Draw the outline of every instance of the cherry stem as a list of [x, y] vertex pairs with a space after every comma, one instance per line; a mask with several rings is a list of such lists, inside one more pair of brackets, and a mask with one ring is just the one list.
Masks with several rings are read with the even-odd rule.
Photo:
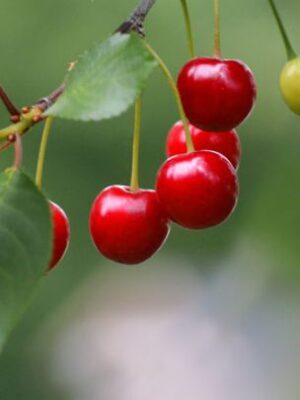
[[2, 86], [0, 84], [0, 97], [4, 104], [6, 108], [10, 115], [11, 116], [18, 116], [20, 115], [20, 111], [15, 106], [12, 102], [8, 95]]
[[13, 168], [17, 170], [18, 169], [21, 167], [23, 156], [23, 152], [21, 136], [17, 133], [16, 134], [10, 135], [9, 139], [8, 137], [9, 142], [14, 144], [14, 159]]
[[288, 60], [291, 60], [297, 57], [297, 55], [292, 46], [289, 38], [281, 18], [277, 8], [273, 0], [269, 0], [269, 3], [272, 11], [275, 18], [283, 40], [287, 55]]
[[193, 37], [192, 27], [189, 10], [187, 2], [187, 0], [181, 0], [181, 4], [184, 18], [185, 22], [186, 30], [187, 34], [188, 46], [191, 58], [194, 58], [195, 56], [195, 49]]
[[136, 101], [135, 105], [134, 128], [133, 136], [132, 157], [132, 165], [131, 182], [130, 187], [132, 192], [136, 192], [139, 188], [139, 168], [140, 148], [140, 144], [141, 122], [141, 118], [142, 102], [141, 95]]
[[188, 152], [192, 152], [195, 151], [190, 130], [189, 123], [187, 118], [185, 114], [181, 99], [177, 86], [173, 77], [171, 73], [166, 65], [160, 57], [155, 51], [149, 44], [145, 42], [145, 45], [150, 54], [153, 56], [159, 65], [168, 82], [176, 100], [180, 117], [183, 123], [186, 137], [187, 149]]
[[42, 180], [45, 161], [46, 151], [49, 136], [50, 132], [53, 122], [53, 117], [49, 116], [46, 120], [43, 131], [42, 136], [39, 152], [38, 159], [35, 183], [36, 181], [36, 185], [40, 190], [42, 187]]
[[217, 58], [221, 58], [221, 49], [220, 30], [220, 0], [214, 0], [214, 56]]

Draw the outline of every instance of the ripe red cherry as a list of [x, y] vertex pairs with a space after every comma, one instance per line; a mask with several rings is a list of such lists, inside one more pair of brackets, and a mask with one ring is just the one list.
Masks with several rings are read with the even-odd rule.
[[142, 189], [132, 192], [129, 187], [123, 186], [110, 186], [101, 192], [93, 203], [90, 215], [90, 232], [96, 246], [101, 253], [108, 258], [119, 263], [130, 264], [135, 264], [143, 262], [152, 256], [162, 245], [168, 236], [169, 230], [169, 221], [160, 204], [155, 191]]
[[[223, 132], [210, 132], [204, 131], [190, 124], [190, 130], [194, 146], [196, 151], [203, 150], [210, 150], [218, 152], [224, 155], [232, 164], [237, 169], [239, 165], [241, 156], [241, 146], [239, 137], [236, 131], [234, 130]], [[170, 130], [167, 138], [166, 147], [166, 153], [168, 157], [187, 152], [186, 139], [183, 123], [179, 120]]]
[[158, 196], [164, 208], [172, 220], [186, 228], [195, 229], [207, 228], [219, 224], [225, 220], [233, 211], [237, 202], [238, 194], [238, 181], [236, 172], [229, 160], [219, 153], [207, 150], [203, 150], [197, 152], [182, 154], [169, 158], [162, 166], [158, 173], [156, 186]]
[[178, 87], [186, 114], [190, 122], [197, 127], [207, 131], [226, 131], [231, 130], [238, 126], [248, 115], [252, 109], [256, 98], [256, 87], [253, 74], [249, 68], [243, 62], [236, 60], [222, 60], [215, 58], [197, 58], [188, 62], [181, 71], [178, 78]]
[[50, 201], [49, 204], [52, 218], [53, 232], [53, 247], [51, 260], [48, 266], [48, 270], [53, 269], [63, 257], [67, 249], [69, 242], [70, 233], [69, 222], [67, 217], [64, 211], [55, 203]]

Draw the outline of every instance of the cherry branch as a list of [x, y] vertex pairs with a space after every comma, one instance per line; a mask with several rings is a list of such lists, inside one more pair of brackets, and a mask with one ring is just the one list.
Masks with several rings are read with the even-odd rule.
[[43, 113], [56, 101], [63, 92], [65, 88], [65, 84], [63, 83], [49, 95], [39, 100], [31, 107], [23, 107], [20, 115], [17, 121], [3, 129], [0, 129], [0, 140], [7, 140], [0, 148], [0, 152], [7, 149], [11, 144], [9, 137], [18, 133], [21, 137], [24, 134], [33, 126], [44, 119]]
[[48, 96], [41, 99], [36, 103], [36, 106], [40, 108], [43, 112], [47, 110], [50, 106], [52, 106], [59, 97], [63, 92], [65, 88], [65, 83], [63, 83], [49, 95]]
[[140, 4], [135, 9], [127, 20], [121, 24], [119, 28], [115, 31], [117, 32], [124, 33], [128, 33], [132, 31], [135, 31], [142, 36], [144, 36], [144, 22], [147, 15], [156, 2], [156, 0], [141, 0]]
[[0, 97], [2, 101], [5, 106], [11, 117], [16, 117], [20, 115], [20, 111], [18, 109], [13, 103], [4, 89], [2, 85], [0, 85]]

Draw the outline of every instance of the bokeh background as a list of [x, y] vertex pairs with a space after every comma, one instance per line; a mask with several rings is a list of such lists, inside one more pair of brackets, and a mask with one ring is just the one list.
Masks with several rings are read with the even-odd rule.
[[[77, 123], [57, 119], [49, 144], [44, 182], [44, 188], [49, 197], [62, 206], [70, 217], [72, 232], [71, 246], [61, 265], [42, 282], [29, 309], [11, 337], [0, 359], [0, 400], [7, 400], [195, 400], [201, 398], [208, 400], [298, 400], [300, 395], [299, 371], [300, 363], [300, 120], [287, 109], [280, 98], [278, 77], [285, 60], [285, 53], [267, 1], [255, 0], [248, 1], [228, 0], [222, 3], [222, 43], [224, 56], [242, 59], [254, 70], [258, 86], [258, 103], [253, 115], [238, 129], [243, 147], [243, 160], [240, 168], [241, 194], [237, 211], [225, 225], [202, 232], [187, 231], [174, 226], [168, 242], [159, 254], [141, 266], [128, 268], [111, 263], [98, 254], [90, 240], [87, 223], [90, 205], [99, 191], [109, 184], [128, 184], [130, 173], [132, 109], [118, 119], [97, 123]], [[133, 9], [137, 0], [41, 0], [1, 0], [0, 49], [0, 80], [18, 105], [27, 105], [48, 93], [62, 81], [68, 63], [96, 41], [106, 38]], [[143, 187], [153, 187], [157, 168], [164, 160], [164, 144], [167, 131], [177, 118], [175, 103], [159, 70], [151, 77], [144, 96], [141, 178]], [[179, 0], [159, 0], [147, 20], [148, 41], [161, 53], [175, 75], [187, 58], [186, 41]], [[189, 0], [199, 55], [210, 55], [212, 50], [212, 0]], [[277, 0], [293, 42], [299, 51], [300, 7], [298, 0]], [[30, 174], [34, 174], [41, 131], [41, 125], [24, 138], [25, 154], [24, 167]], [[10, 151], [0, 156], [1, 169], [10, 164], [12, 155]], [[0, 119], [3, 126], [8, 122], [6, 114], [0, 106]]]

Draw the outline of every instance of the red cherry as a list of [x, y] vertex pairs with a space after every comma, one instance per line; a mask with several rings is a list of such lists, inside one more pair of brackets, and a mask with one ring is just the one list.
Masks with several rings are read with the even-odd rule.
[[96, 246], [101, 253], [108, 258], [114, 261], [126, 264], [135, 264], [143, 262], [152, 256], [162, 245], [168, 236], [169, 230], [169, 220], [163, 211], [156, 194], [155, 190], [146, 190], [140, 189], [133, 193], [128, 186], [110, 186], [101, 192], [93, 203], [90, 215], [90, 232]]
[[69, 242], [70, 233], [69, 222], [67, 217], [64, 211], [55, 203], [50, 201], [49, 204], [52, 217], [53, 231], [53, 244], [52, 257], [48, 267], [48, 271], [49, 270], [53, 269], [63, 257], [67, 249]]
[[[223, 132], [210, 132], [204, 131], [190, 124], [190, 130], [194, 146], [196, 151], [203, 150], [210, 150], [218, 152], [224, 155], [232, 164], [236, 169], [239, 166], [241, 154], [241, 146], [239, 137], [236, 131], [234, 130]], [[186, 137], [183, 124], [180, 120], [170, 130], [167, 138], [166, 149], [166, 153], [168, 157], [187, 152]]]
[[236, 60], [222, 60], [215, 58], [197, 58], [188, 62], [181, 71], [178, 78], [178, 87], [186, 114], [190, 122], [199, 128], [209, 131], [226, 131], [231, 130], [238, 126], [248, 115], [252, 109], [256, 98], [256, 86], [252, 72], [243, 62]]
[[170, 158], [163, 164], [158, 173], [156, 186], [158, 196], [163, 206], [170, 217], [173, 221], [187, 228], [194, 229], [200, 229], [205, 228], [219, 224], [225, 220], [233, 211], [237, 202], [238, 194], [238, 179], [234, 168], [227, 158], [217, 152], [206, 150], [191, 153], [181, 154]]

